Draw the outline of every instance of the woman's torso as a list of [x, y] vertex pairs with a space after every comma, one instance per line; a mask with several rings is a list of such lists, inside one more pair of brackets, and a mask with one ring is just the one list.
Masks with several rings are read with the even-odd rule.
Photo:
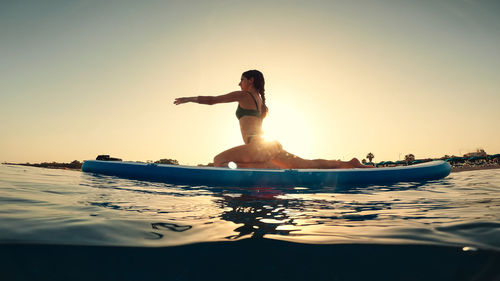
[[249, 92], [245, 94], [249, 96], [238, 103], [237, 115], [239, 119], [241, 133], [244, 141], [247, 145], [251, 141], [260, 138], [262, 135], [262, 115], [261, 110], [262, 106], [262, 102], [258, 94], [254, 94]]

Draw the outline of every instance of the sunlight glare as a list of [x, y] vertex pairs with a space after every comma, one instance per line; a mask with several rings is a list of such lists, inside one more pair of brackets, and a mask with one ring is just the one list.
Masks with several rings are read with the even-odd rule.
[[304, 112], [304, 108], [301, 109], [290, 104], [280, 104], [272, 106], [272, 112], [265, 121], [263, 125], [263, 129], [264, 133], [263, 138], [268, 141], [276, 140], [282, 144], [283, 148], [291, 153], [306, 157], [307, 157], [315, 153], [313, 144], [316, 136], [312, 133], [315, 129], [313, 124], [315, 123], [308, 119], [305, 114], [301, 114], [298, 112]]

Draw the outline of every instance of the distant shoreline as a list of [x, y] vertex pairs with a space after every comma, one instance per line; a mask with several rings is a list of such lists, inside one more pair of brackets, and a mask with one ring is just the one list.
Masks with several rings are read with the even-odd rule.
[[[46, 162], [42, 163], [3, 163], [1, 164], [8, 165], [25, 166], [42, 168], [53, 169], [81, 170], [82, 163], [76, 160], [70, 163], [58, 163], [54, 162], [50, 163]], [[500, 163], [495, 165], [483, 166], [465, 166], [467, 167], [452, 166], [452, 173], [469, 171], [484, 170], [496, 169], [500, 169]]]
[[500, 165], [496, 165], [494, 166], [485, 166], [483, 167], [479, 166], [461, 167], [452, 167], [452, 173], [459, 172], [481, 170], [499, 169], [500, 169]]
[[25, 166], [42, 168], [53, 169], [60, 169], [77, 170], [81, 170], [82, 163], [76, 160], [70, 163], [58, 163], [54, 162], [50, 163], [45, 162], [43, 163], [36, 163], [30, 164], [32, 163], [3, 163], [1, 164], [8, 165]]

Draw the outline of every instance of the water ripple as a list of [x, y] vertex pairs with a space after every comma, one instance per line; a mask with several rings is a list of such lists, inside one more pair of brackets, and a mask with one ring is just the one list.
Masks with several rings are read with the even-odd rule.
[[498, 250], [500, 246], [500, 175], [498, 171], [465, 172], [454, 174], [443, 180], [414, 183], [402, 183], [391, 185], [367, 185], [340, 189], [335, 187], [313, 188], [298, 187], [294, 188], [265, 187], [257, 188], [223, 188], [199, 186], [184, 186], [123, 179], [107, 176], [91, 175], [75, 171], [49, 170], [25, 167], [0, 166], [0, 242], [9, 243], [13, 241], [61, 244], [150, 246], [178, 245], [205, 241], [238, 240], [245, 238], [267, 238], [319, 244], [326, 243], [381, 243], [454, 245]]

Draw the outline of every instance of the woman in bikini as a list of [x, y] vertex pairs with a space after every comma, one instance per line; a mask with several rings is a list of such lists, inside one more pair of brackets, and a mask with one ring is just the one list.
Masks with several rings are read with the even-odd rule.
[[270, 142], [263, 139], [262, 122], [268, 111], [265, 101], [265, 91], [264, 87], [265, 83], [263, 75], [259, 70], [250, 70], [243, 73], [239, 85], [242, 91], [235, 91], [224, 95], [214, 96], [183, 97], [175, 99], [174, 104], [178, 105], [189, 102], [210, 105], [221, 103], [238, 102], [236, 113], [239, 122], [244, 144], [225, 151], [214, 157], [214, 166], [219, 167], [228, 167], [229, 162], [234, 162], [238, 167], [247, 168], [301, 169], [324, 168], [367, 168], [371, 166], [362, 165], [356, 157], [347, 162], [334, 160], [315, 159], [313, 160], [303, 159], [285, 151], [278, 142], [274, 141]]

